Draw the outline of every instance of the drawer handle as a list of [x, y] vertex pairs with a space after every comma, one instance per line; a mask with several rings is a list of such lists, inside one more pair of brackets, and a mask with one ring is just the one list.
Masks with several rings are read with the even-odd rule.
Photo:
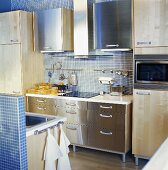
[[106, 47], [119, 47], [119, 44], [113, 44], [115, 45], [109, 44], [107, 44]]
[[66, 113], [73, 114], [78, 114], [75, 112], [66, 111]]
[[76, 106], [76, 104], [72, 103], [66, 103], [66, 105], [71, 106]]
[[14, 94], [16, 94], [20, 93], [20, 91], [13, 91]]
[[150, 95], [150, 92], [136, 92], [137, 95]]
[[37, 102], [41, 103], [45, 103], [47, 101], [45, 100], [38, 100], [37, 98]]
[[68, 129], [73, 130], [77, 130], [77, 128], [69, 127], [65, 127]]
[[100, 105], [100, 108], [107, 109], [112, 109], [112, 106], [107, 107], [105, 106]]
[[46, 108], [37, 107], [38, 110], [46, 110]]
[[100, 114], [100, 117], [107, 118], [112, 118], [112, 115], [107, 116], [107, 115]]
[[112, 135], [112, 132], [107, 133], [102, 131], [100, 131], [100, 134], [107, 135]]

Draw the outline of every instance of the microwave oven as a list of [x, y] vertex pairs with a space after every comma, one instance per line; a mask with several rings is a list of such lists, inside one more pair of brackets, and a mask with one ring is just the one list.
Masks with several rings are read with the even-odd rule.
[[168, 55], [135, 55], [134, 58], [134, 88], [151, 89], [168, 89]]

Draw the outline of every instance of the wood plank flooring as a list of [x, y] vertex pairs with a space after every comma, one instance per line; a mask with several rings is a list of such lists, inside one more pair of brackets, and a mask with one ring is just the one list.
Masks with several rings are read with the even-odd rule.
[[122, 163], [121, 159], [121, 155], [110, 153], [103, 152], [101, 151], [97, 151], [89, 149], [82, 148], [78, 148], [78, 150], [75, 154], [71, 149], [70, 155], [69, 153], [71, 165], [72, 166], [72, 170], [141, 170], [147, 162], [148, 161], [140, 159], [140, 164], [139, 166], [135, 166], [133, 156], [130, 154], [127, 155], [127, 161], [126, 163]]

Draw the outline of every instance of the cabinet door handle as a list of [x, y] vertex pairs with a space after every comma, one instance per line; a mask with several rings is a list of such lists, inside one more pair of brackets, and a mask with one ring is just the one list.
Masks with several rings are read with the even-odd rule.
[[53, 49], [50, 47], [43, 47], [43, 49]]
[[150, 95], [150, 92], [136, 92], [137, 95]]
[[42, 103], [46, 103], [46, 100], [38, 100], [37, 98], [37, 102]]
[[11, 42], [18, 42], [18, 40], [11, 40]]
[[46, 108], [37, 107], [38, 110], [46, 110]]
[[19, 91], [13, 91], [14, 94], [19, 94], [21, 92]]
[[68, 129], [73, 130], [77, 130], [77, 128], [69, 127], [65, 127]]
[[107, 118], [112, 118], [112, 115], [108, 115], [110, 116], [106, 115], [100, 114], [100, 117]]
[[108, 107], [100, 105], [100, 108], [107, 109], [112, 109], [112, 106], [108, 106]]
[[111, 44], [107, 44], [106, 47], [119, 47], [119, 44], [113, 44], [115, 45]]
[[75, 112], [66, 111], [66, 113], [73, 114], [78, 114]]
[[112, 135], [112, 132], [107, 133], [107, 132], [100, 131], [100, 134], [107, 135]]
[[66, 105], [71, 106], [76, 106], [76, 104], [72, 103], [66, 103]]

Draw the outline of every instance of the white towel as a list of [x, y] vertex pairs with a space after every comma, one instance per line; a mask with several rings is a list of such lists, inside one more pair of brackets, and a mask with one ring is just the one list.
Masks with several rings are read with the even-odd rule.
[[62, 156], [63, 156], [63, 153], [62, 153], [60, 148], [56, 140], [51, 134], [49, 129], [48, 128], [48, 133], [47, 140], [44, 152], [45, 168], [45, 170], [56, 170], [56, 163], [55, 161]]
[[61, 151], [63, 154], [63, 156], [58, 159], [58, 165], [57, 170], [71, 170], [71, 167], [68, 155], [69, 151], [68, 145], [69, 147], [70, 143], [70, 142], [66, 136], [62, 128], [62, 125], [60, 125], [61, 134], [60, 135], [60, 147]]

